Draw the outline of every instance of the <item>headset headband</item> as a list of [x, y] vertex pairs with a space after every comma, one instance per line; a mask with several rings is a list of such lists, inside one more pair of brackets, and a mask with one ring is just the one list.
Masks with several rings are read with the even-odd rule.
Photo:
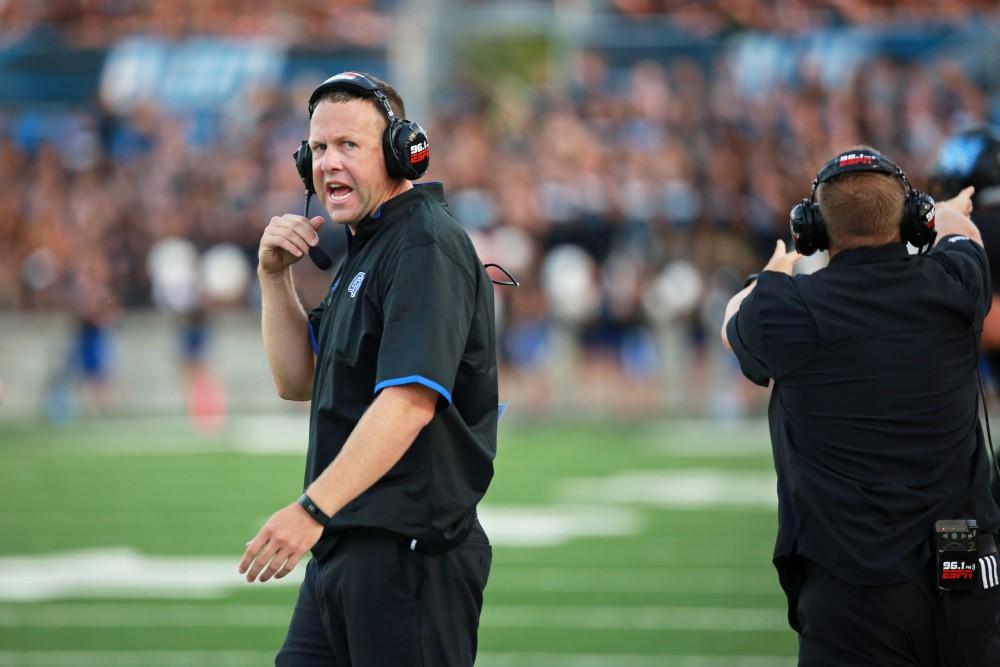
[[882, 154], [876, 151], [860, 149], [845, 152], [826, 162], [817, 174], [812, 183], [811, 201], [815, 201], [815, 196], [818, 185], [825, 183], [843, 174], [855, 172], [869, 172], [883, 173], [897, 176], [903, 184], [907, 194], [910, 194], [913, 190], [905, 174], [899, 166]]
[[349, 71], [337, 74], [331, 77], [318, 86], [310, 96], [308, 107], [310, 119], [320, 98], [327, 93], [336, 90], [345, 90], [369, 97], [373, 97], [379, 104], [391, 125], [396, 118], [389, 101], [385, 94], [378, 88], [377, 84], [364, 74]]

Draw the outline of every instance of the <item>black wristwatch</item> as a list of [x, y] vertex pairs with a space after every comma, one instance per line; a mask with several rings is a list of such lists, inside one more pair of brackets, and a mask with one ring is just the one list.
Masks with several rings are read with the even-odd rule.
[[319, 508], [306, 493], [303, 493], [298, 500], [298, 502], [316, 522], [325, 527], [329, 524], [332, 519]]
[[745, 288], [749, 286], [757, 280], [759, 276], [759, 273], [752, 273], [747, 276], [743, 286]]

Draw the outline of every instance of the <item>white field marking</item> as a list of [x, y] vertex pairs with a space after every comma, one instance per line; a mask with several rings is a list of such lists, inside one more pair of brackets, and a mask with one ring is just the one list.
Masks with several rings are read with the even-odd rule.
[[730, 459], [734, 458], [749, 459], [765, 459], [770, 460], [772, 455], [769, 436], [766, 433], [758, 443], [749, 443], [745, 441], [729, 441], [717, 440], [708, 445], [696, 439], [679, 437], [661, 438], [643, 438], [649, 442], [643, 444], [642, 450], [646, 454], [671, 458], [679, 458]]
[[[784, 608], [771, 607], [745, 608], [655, 606], [565, 606], [502, 605], [486, 604], [480, 623], [485, 627], [574, 629], [581, 630], [745, 632], [784, 631], [789, 629]], [[139, 628], [192, 627], [282, 627], [287, 625], [292, 613], [291, 605], [199, 604], [166, 603], [154, 604], [96, 603], [62, 603], [38, 605], [0, 605], [0, 628]]]
[[309, 418], [307, 412], [300, 415], [291, 414], [278, 415], [242, 416], [232, 421], [227, 433], [227, 439], [233, 442], [234, 448], [239, 451], [252, 454], [293, 454], [305, 457], [308, 445], [309, 429]]
[[716, 457], [723, 456], [770, 457], [771, 453], [769, 427], [766, 419], [755, 419], [732, 421], [671, 419], [649, 423], [639, 431], [639, 441], [647, 452], [651, 454]]
[[[209, 599], [222, 597], [227, 592], [247, 585], [241, 577], [233, 577], [233, 557], [146, 557], [124, 548], [28, 558], [0, 558], [0, 600], [35, 601], [73, 597], [99, 598], [118, 597], [128, 598]], [[776, 593], [778, 589], [774, 572], [768, 568], [709, 568], [663, 567], [604, 568], [510, 566], [494, 572], [489, 585], [490, 591], [512, 593], [628, 593], [654, 595], [666, 593], [725, 593], [733, 596]], [[298, 585], [304, 572], [304, 562], [286, 578], [269, 582], [264, 586]]]
[[755, 511], [773, 511], [777, 506], [776, 479], [774, 473], [732, 472], [713, 469], [687, 469], [683, 470], [637, 471], [597, 478], [580, 478], [565, 480], [560, 487], [562, 498], [569, 502], [588, 502], [601, 501], [624, 504], [633, 503], [662, 507], [694, 509], [721, 508]]
[[[223, 437], [216, 439], [195, 437], [186, 416], [139, 416], [80, 420], [79, 426], [85, 446], [64, 447], [74, 453], [156, 455], [210, 453], [237, 451], [254, 454], [274, 454], [305, 455], [308, 438], [308, 414], [293, 411], [269, 414], [229, 414]], [[765, 420], [749, 420], [730, 423], [707, 420], [670, 419], [651, 423], [636, 431], [635, 437], [650, 454], [713, 457], [730, 456], [769, 456], [769, 436]], [[140, 436], [145, 433], [155, 433], [159, 436], [152, 443]], [[124, 432], [135, 432], [138, 436], [124, 441], [119, 435]], [[712, 445], [704, 445], [707, 432], [715, 439]], [[747, 446], [748, 432], [753, 443], [759, 442], [759, 446]], [[728, 438], [729, 433], [737, 433], [738, 437]], [[520, 446], [516, 441], [505, 446]]]
[[[146, 556], [128, 547], [68, 552], [45, 555], [0, 558], [0, 600], [40, 600], [69, 597], [210, 598], [222, 596], [229, 589], [249, 585], [235, 570], [242, 554], [234, 550], [233, 556]], [[537, 507], [521, 506], [517, 507], [480, 507], [480, 514], [492, 543], [499, 546], [544, 547], [562, 544], [577, 537], [630, 535], [638, 533], [641, 527], [638, 512], [627, 508], [569, 506]], [[262, 585], [297, 585], [303, 576], [305, 563], [301, 563], [289, 576]]]
[[[259, 455], [285, 454], [305, 457], [308, 441], [308, 414], [274, 414], [270, 415], [230, 415], [226, 429], [220, 438], [206, 438], [195, 435], [187, 419], [180, 417], [148, 417], [87, 420], [80, 422], [80, 443], [55, 446], [52, 451], [68, 451], [76, 455], [113, 456], [127, 455], [140, 457], [238, 452]], [[134, 433], [136, 437], [122, 438], [121, 433]], [[153, 433], [157, 436], [151, 439], [142, 437], [147, 433]]]
[[478, 510], [479, 517], [492, 543], [501, 546], [542, 547], [559, 545], [579, 537], [604, 537], [627, 536], [639, 533], [642, 527], [639, 512], [628, 508], [575, 505], [533, 506], [481, 506]]
[[33, 605], [13, 604], [0, 605], [0, 627], [17, 628], [37, 627], [60, 628], [135, 628], [168, 627], [279, 627], [288, 624], [292, 611], [292, 604], [251, 605], [239, 604], [189, 604], [168, 602], [156, 604], [103, 602], [99, 603], [66, 603]]
[[635, 568], [530, 567], [505, 566], [491, 575], [489, 586], [490, 592], [522, 593], [624, 593], [656, 595], [666, 593], [723, 593], [734, 596], [753, 594], [780, 594], [777, 576], [772, 568], [697, 568], [681, 567]]
[[[139, 665], [146, 667], [253, 667], [273, 664], [274, 651], [165, 651], [161, 650], [139, 651], [76, 650], [72, 651], [0, 651], [0, 667], [135, 667]], [[477, 667], [622, 667], [794, 667], [796, 659], [786, 656], [722, 656], [661, 654], [657, 655], [567, 653], [519, 653], [479, 652], [476, 663]]]
[[[207, 598], [221, 597], [229, 589], [249, 585], [236, 570], [241, 554], [235, 551], [232, 557], [149, 556], [127, 547], [103, 549], [63, 552], [55, 554], [0, 558], [0, 600], [33, 601], [69, 597]], [[268, 582], [262, 585], [294, 585], [300, 582], [304, 571], [304, 562], [285, 578]]]

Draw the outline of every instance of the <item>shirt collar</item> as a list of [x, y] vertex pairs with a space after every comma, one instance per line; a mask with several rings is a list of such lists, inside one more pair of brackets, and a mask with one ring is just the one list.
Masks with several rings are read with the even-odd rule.
[[357, 232], [352, 235], [349, 228], [345, 226], [349, 245], [359, 240], [363, 242], [374, 235], [381, 228], [394, 218], [398, 212], [402, 210], [409, 204], [425, 197], [429, 198], [446, 206], [443, 186], [442, 182], [428, 182], [414, 185], [414, 187], [386, 201], [367, 216], [357, 225]]
[[910, 257], [906, 244], [899, 242], [894, 242], [886, 245], [866, 247], [860, 247], [843, 250], [836, 254], [830, 261], [831, 265], [839, 264], [850, 265], [866, 264]]

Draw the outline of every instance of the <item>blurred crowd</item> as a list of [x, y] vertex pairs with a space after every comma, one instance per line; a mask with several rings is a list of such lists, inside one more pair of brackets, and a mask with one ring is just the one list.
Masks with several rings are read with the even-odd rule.
[[[990, 119], [992, 91], [974, 83], [957, 63], [944, 59], [903, 62], [872, 56], [833, 80], [806, 58], [787, 81], [756, 91], [738, 80], [734, 59], [723, 55], [707, 63], [681, 57], [613, 66], [600, 51], [583, 50], [574, 58], [560, 87], [538, 87], [503, 81], [487, 92], [458, 82], [422, 122], [429, 128], [433, 154], [428, 179], [443, 181], [454, 211], [473, 237], [484, 261], [498, 261], [521, 281], [520, 289], [498, 288], [501, 343], [508, 384], [541, 411], [558, 404], [568, 381], [595, 405], [619, 405], [642, 411], [667, 404], [684, 410], [706, 405], [721, 413], [737, 411], [748, 401], [731, 368], [714, 353], [723, 305], [750, 271], [757, 270], [786, 231], [789, 207], [807, 194], [815, 170], [834, 152], [859, 143], [873, 144], [901, 163], [919, 188], [943, 138], [967, 123]], [[163, 239], [184, 238], [200, 252], [222, 242], [235, 244], [252, 267], [262, 229], [272, 215], [301, 210], [302, 189], [290, 156], [308, 130], [303, 105], [309, 90], [257, 87], [239, 106], [239, 114], [176, 116], [148, 103], [122, 115], [97, 106], [54, 115], [26, 111], [0, 112], [0, 269], [0, 307], [27, 310], [65, 309], [97, 327], [111, 323], [121, 308], [147, 308], [157, 299], [148, 264], [151, 250]], [[824, 3], [849, 16], [852, 1]], [[618, 2], [622, 9], [675, 3]], [[242, 303], [254, 307], [253, 284]], [[156, 2], [114, 4], [155, 7]], [[324, 281], [317, 272], [304, 280]]]
[[0, 0], [0, 27], [9, 37], [42, 26], [56, 29], [72, 44], [79, 48], [107, 46], [122, 37], [139, 34], [167, 39], [196, 35], [237, 38], [265, 37], [288, 45], [318, 43], [327, 48], [384, 46], [390, 26], [387, 11], [397, 4], [395, 0], [54, 0]]
[[[685, 378], [685, 391], [694, 406], [713, 400], [740, 402], [711, 388], [728, 384], [732, 369], [708, 369], [725, 300], [742, 285], [743, 277], [763, 264], [779, 238], [788, 238], [788, 210], [807, 194], [816, 169], [835, 152], [860, 143], [874, 145], [902, 163], [919, 188], [944, 137], [971, 121], [989, 118], [989, 93], [975, 84], [951, 61], [901, 63], [882, 58], [869, 59], [834, 86], [824, 83], [817, 68], [803, 60], [791, 82], [760, 93], [741, 94], [729, 60], [721, 58], [708, 68], [682, 58], [665, 65], [646, 60], [624, 69], [610, 68], [597, 52], [580, 55], [566, 94], [542, 95], [526, 90], [501, 90], [495, 105], [468, 103], [439, 119], [433, 172], [447, 183], [460, 219], [473, 230], [496, 230], [496, 261], [506, 261], [523, 282], [522, 288], [505, 293], [505, 354], [512, 368], [530, 368], [553, 355], [553, 327], [563, 326], [585, 349], [599, 389], [610, 400], [635, 392], [628, 404], [639, 405], [652, 396], [662, 373]], [[669, 354], [676, 347], [678, 334], [683, 354]], [[544, 395], [559, 395], [551, 386]], [[566, 253], [567, 246], [584, 252]]]
[[[79, 46], [106, 46], [122, 36], [141, 34], [170, 38], [193, 34], [235, 37], [267, 37], [288, 44], [322, 43], [326, 46], [383, 46], [389, 34], [391, 12], [401, 3], [395, 0], [0, 0], [0, 25], [8, 32], [25, 31], [42, 24], [58, 28], [71, 42]], [[669, 23], [694, 35], [711, 36], [749, 28], [784, 33], [796, 33], [820, 27], [899, 21], [961, 21], [978, 12], [995, 8], [995, 0], [767, 0], [600, 0], [587, 4], [594, 10], [644, 21], [669, 16]], [[480, 0], [451, 0], [456, 4], [485, 4]], [[552, 0], [535, 0], [539, 4], [550, 4]], [[564, 8], [574, 9], [573, 3], [565, 3]]]
[[631, 18], [645, 20], [655, 16], [669, 14], [670, 22], [701, 36], [715, 35], [734, 30], [749, 28], [785, 33], [798, 33], [818, 27], [905, 21], [915, 22], [924, 21], [963, 21], [978, 12], [995, 8], [995, 0], [964, 0], [958, 3], [951, 0], [612, 0], [611, 4], [620, 13]]

